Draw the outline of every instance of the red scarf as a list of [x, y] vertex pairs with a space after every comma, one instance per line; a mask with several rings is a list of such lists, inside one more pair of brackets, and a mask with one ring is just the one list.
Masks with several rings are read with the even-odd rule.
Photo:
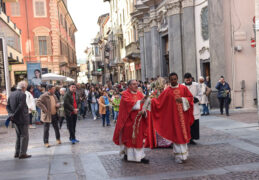
[[[73, 94], [73, 105], [74, 109], [77, 109], [76, 96], [74, 92]], [[74, 112], [73, 113], [74, 115]]]

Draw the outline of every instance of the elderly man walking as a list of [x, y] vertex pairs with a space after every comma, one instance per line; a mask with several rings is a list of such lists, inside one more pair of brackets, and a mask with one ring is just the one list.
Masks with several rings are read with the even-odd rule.
[[41, 110], [41, 121], [45, 122], [44, 123], [44, 132], [43, 139], [45, 147], [49, 148], [50, 147], [49, 142], [49, 129], [51, 122], [55, 131], [56, 138], [57, 144], [61, 144], [59, 128], [58, 123], [59, 122], [58, 118], [57, 111], [60, 106], [60, 103], [58, 103], [58, 100], [54, 93], [55, 93], [55, 87], [52, 85], [47, 85], [47, 89], [48, 91], [41, 95], [39, 99], [37, 100], [37, 104], [36, 104]]
[[8, 114], [14, 124], [16, 132], [16, 141], [15, 152], [14, 157], [17, 158], [21, 159], [30, 158], [31, 156], [32, 155], [27, 155], [27, 152], [29, 137], [28, 129], [29, 125], [29, 113], [28, 108], [26, 102], [26, 96], [25, 92], [27, 88], [28, 84], [24, 81], [20, 81], [17, 86], [17, 90], [11, 93], [10, 97], [8, 99], [8, 103], [6, 108], [8, 112]]

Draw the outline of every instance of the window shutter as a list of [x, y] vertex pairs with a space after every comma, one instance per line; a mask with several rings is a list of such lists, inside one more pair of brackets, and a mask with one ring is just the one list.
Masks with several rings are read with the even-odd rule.
[[35, 36], [34, 39], [34, 45], [35, 55], [38, 56], [39, 54], [39, 43], [38, 36]]
[[49, 35], [47, 38], [47, 53], [48, 55], [52, 55], [52, 47], [51, 38]]

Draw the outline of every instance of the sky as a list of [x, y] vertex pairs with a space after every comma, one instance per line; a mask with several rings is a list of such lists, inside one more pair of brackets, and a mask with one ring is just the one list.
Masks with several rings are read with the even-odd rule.
[[106, 13], [109, 13], [109, 3], [107, 2], [104, 3], [103, 0], [67, 0], [68, 6], [69, 11], [74, 22], [78, 30], [75, 35], [76, 37], [76, 48], [78, 63], [84, 63], [86, 59], [86, 55], [84, 52], [86, 48], [90, 46], [91, 40], [95, 37], [99, 30], [99, 27], [97, 23], [98, 19], [99, 16]]

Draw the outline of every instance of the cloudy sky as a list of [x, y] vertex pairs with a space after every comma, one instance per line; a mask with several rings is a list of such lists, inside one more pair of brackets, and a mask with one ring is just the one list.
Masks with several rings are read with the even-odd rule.
[[85, 50], [87, 46], [89, 46], [91, 41], [95, 36], [99, 30], [99, 26], [97, 24], [98, 17], [101, 15], [109, 12], [109, 3], [107, 2], [104, 3], [103, 0], [68, 0], [68, 8], [76, 26], [78, 30], [76, 34], [76, 44], [77, 58], [80, 62], [85, 61], [86, 57], [84, 50]]

